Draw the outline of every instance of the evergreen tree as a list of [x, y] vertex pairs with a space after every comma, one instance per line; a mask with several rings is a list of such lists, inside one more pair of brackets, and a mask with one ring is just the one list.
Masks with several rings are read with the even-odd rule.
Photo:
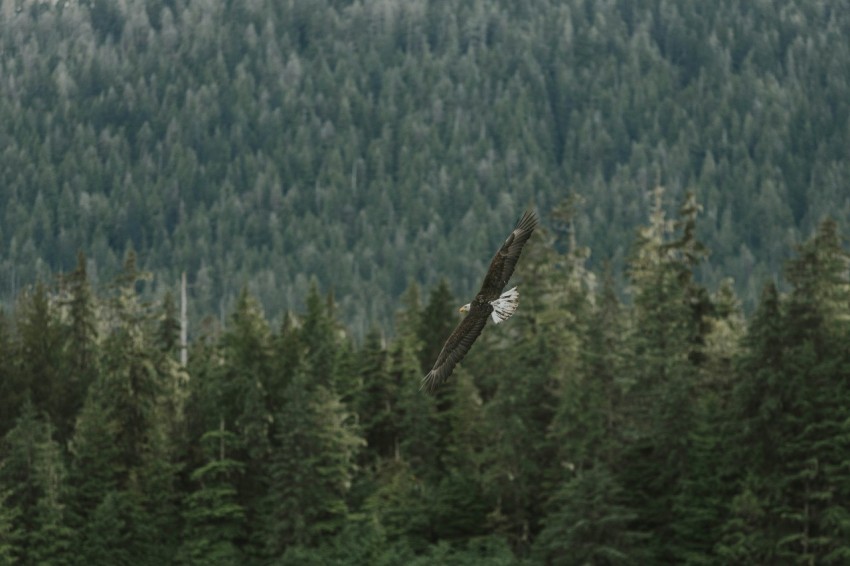
[[0, 307], [0, 361], [0, 412], [0, 435], [5, 436], [6, 432], [14, 426], [14, 421], [27, 393], [18, 368], [17, 348], [14, 342], [16, 335], [10, 327], [10, 322], [3, 310]]
[[419, 320], [418, 338], [422, 345], [420, 353], [420, 365], [426, 371], [432, 367], [444, 345], [445, 341], [454, 329], [458, 321], [456, 310], [455, 301], [445, 279], [442, 279], [435, 288], [430, 291], [428, 303], [422, 311]]
[[122, 478], [126, 473], [120, 458], [120, 448], [117, 443], [117, 423], [111, 419], [107, 408], [102, 405], [98, 395], [91, 391], [77, 419], [74, 436], [70, 444], [71, 459], [69, 477], [72, 486], [71, 509], [76, 527], [86, 523], [105, 496], [118, 488]]
[[172, 354], [176, 353], [179, 345], [180, 323], [177, 317], [177, 309], [172, 294], [167, 291], [162, 300], [162, 310], [160, 316], [156, 334], [155, 341], [158, 347], [163, 353]]
[[83, 536], [77, 547], [77, 558], [81, 564], [111, 564], [120, 565], [143, 564], [148, 565], [161, 564], [163, 559], [162, 550], [156, 546], [160, 534], [143, 508], [140, 498], [141, 494], [126, 491], [109, 491], [91, 514], [82, 532]]
[[361, 430], [367, 447], [362, 454], [368, 458], [367, 464], [372, 464], [377, 460], [397, 457], [399, 450], [399, 443], [396, 400], [397, 396], [396, 385], [389, 371], [388, 353], [382, 343], [383, 339], [376, 329], [367, 334], [363, 347], [359, 353], [359, 380], [361, 384], [355, 406]]
[[60, 417], [60, 438], [70, 438], [70, 428], [83, 405], [88, 387], [95, 381], [97, 374], [97, 342], [98, 338], [94, 300], [88, 279], [85, 254], [78, 252], [76, 269], [63, 278], [64, 305], [67, 310], [67, 323], [64, 328], [64, 352], [65, 366], [68, 372], [67, 378], [64, 382], [65, 390], [63, 394], [65, 411]]
[[287, 312], [283, 317], [279, 331], [273, 338], [272, 378], [268, 389], [269, 397], [269, 406], [274, 410], [280, 407], [285, 400], [284, 392], [291, 381], [297, 369], [303, 362], [303, 349], [295, 316]]
[[[679, 220], [672, 222], [666, 219], [662, 201], [663, 190], [655, 190], [649, 225], [640, 231], [630, 268], [634, 304], [628, 363], [633, 369], [625, 403], [631, 435], [625, 439], [627, 448], [621, 455], [626, 471], [621, 477], [632, 507], [639, 512], [637, 524], [656, 535], [649, 542], [652, 561], [674, 560], [681, 542], [670, 530], [673, 525], [673, 497], [686, 473], [685, 464], [688, 460], [688, 436], [694, 421], [694, 389], [698, 384], [698, 367], [704, 360], [704, 344], [707, 331], [706, 318], [711, 306], [706, 292], [693, 281], [693, 269], [704, 253], [703, 247], [695, 238], [695, 221], [698, 208], [691, 194], [687, 196], [680, 212]], [[674, 229], [680, 233], [676, 239], [670, 237]], [[673, 541], [665, 545], [659, 544], [662, 539]]]
[[39, 283], [28, 293], [24, 295], [18, 310], [18, 331], [20, 338], [20, 370], [25, 388], [37, 410], [48, 414], [53, 418], [59, 418], [63, 412], [61, 408], [65, 399], [63, 394], [65, 390], [60, 371], [61, 334], [55, 311], [52, 305], [49, 293], [45, 285]]
[[840, 400], [847, 394], [846, 368], [850, 367], [846, 347], [850, 316], [850, 255], [844, 250], [834, 220], [825, 220], [813, 238], [800, 247], [799, 256], [788, 264], [788, 277], [793, 287], [788, 300], [788, 333], [785, 339], [786, 364], [782, 370], [793, 394], [783, 413], [784, 437], [778, 451], [781, 464], [779, 482], [782, 497], [774, 511], [784, 519], [781, 537], [777, 542], [779, 555], [798, 560], [839, 562], [850, 556], [847, 533], [850, 523], [846, 510], [841, 502], [850, 489], [850, 481], [844, 456], [849, 448], [848, 409]]
[[437, 420], [447, 432], [439, 454], [441, 474], [435, 486], [429, 511], [433, 536], [438, 540], [462, 540], [486, 534], [487, 514], [492, 505], [484, 489], [482, 466], [482, 455], [486, 442], [482, 424], [484, 419], [480, 395], [469, 373], [462, 368], [454, 370], [452, 387], [443, 392], [445, 407], [437, 416]]
[[240, 547], [245, 538], [245, 509], [238, 503], [235, 482], [236, 476], [244, 472], [244, 465], [228, 457], [228, 450], [237, 440], [234, 434], [222, 429], [205, 434], [200, 440], [207, 460], [190, 475], [197, 488], [186, 499], [183, 513], [185, 522], [183, 541], [178, 554], [178, 562], [186, 564], [240, 564], [243, 559]]
[[272, 456], [269, 468], [270, 484], [263, 506], [266, 514], [263, 523], [264, 553], [270, 557], [280, 557], [288, 546], [316, 546], [320, 540], [339, 531], [348, 516], [348, 508], [345, 496], [351, 485], [357, 449], [365, 443], [352, 426], [350, 413], [330, 389], [311, 380], [303, 371], [299, 371], [288, 388], [285, 403], [275, 417], [275, 433], [277, 449]]
[[0, 489], [8, 494], [9, 499], [4, 504], [10, 507], [12, 516], [18, 515], [16, 522], [11, 524], [10, 534], [18, 533], [19, 546], [16, 554], [24, 563], [70, 564], [69, 554], [73, 533], [68, 524], [65, 507], [67, 485], [62, 452], [54, 437], [54, 429], [50, 423], [39, 418], [33, 405], [26, 403], [14, 427], [3, 440], [0, 474]]
[[631, 526], [637, 517], [635, 512], [629, 509], [622, 489], [606, 466], [601, 464], [578, 472], [575, 476], [562, 484], [552, 501], [553, 511], [546, 516], [543, 529], [535, 543], [534, 555], [545, 564], [604, 564], [608, 565], [640, 563], [647, 558], [641, 549], [646, 545], [647, 534], [634, 530]]
[[[5, 487], [0, 490], [0, 563], [4, 566], [10, 566], [16, 563], [20, 552], [19, 543], [21, 535], [16, 527], [16, 523], [20, 514], [20, 509], [11, 505], [8, 501], [10, 497], [10, 493]], [[3, 474], [2, 468], [0, 474]]]
[[34, 516], [36, 526], [34, 532], [28, 533], [29, 561], [36, 564], [68, 565], [73, 563], [71, 555], [76, 534], [70, 526], [66, 506], [68, 493], [67, 476], [61, 447], [53, 438], [53, 428], [48, 421], [44, 427], [43, 437], [37, 446], [37, 458], [35, 462], [35, 478], [39, 488], [40, 496], [32, 512]]
[[335, 334], [335, 323], [332, 313], [319, 293], [317, 283], [312, 281], [306, 300], [306, 310], [300, 335], [300, 342], [304, 348], [304, 361], [306, 370], [316, 382], [330, 388], [336, 388], [338, 358], [336, 345], [338, 345]]
[[439, 478], [441, 473], [441, 465], [439, 456], [440, 442], [436, 401], [432, 396], [424, 395], [421, 389], [421, 382], [423, 375], [417, 354], [419, 347], [418, 338], [411, 332], [399, 337], [391, 346], [389, 369], [397, 395], [395, 414], [397, 425], [397, 451], [392, 455], [395, 461], [403, 460], [410, 466], [411, 472], [421, 486]]
[[220, 429], [223, 422], [225, 430], [232, 430], [237, 439], [229, 457], [243, 467], [245, 472], [233, 478], [238, 491], [238, 503], [245, 508], [247, 529], [251, 532], [260, 530], [259, 507], [269, 488], [267, 470], [272, 452], [272, 436], [274, 417], [269, 406], [268, 391], [272, 368], [272, 339], [270, 329], [256, 300], [244, 289], [221, 339], [221, 363], [209, 377], [211, 383], [202, 386], [209, 388], [205, 393], [213, 396], [207, 402], [218, 414], [206, 415], [205, 431]]

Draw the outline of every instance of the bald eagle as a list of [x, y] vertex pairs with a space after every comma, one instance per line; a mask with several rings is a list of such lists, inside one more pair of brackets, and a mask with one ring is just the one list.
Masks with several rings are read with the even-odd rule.
[[481, 333], [488, 319], [492, 319], [496, 325], [513, 316], [518, 306], [519, 293], [516, 286], [502, 293], [513, 272], [522, 250], [537, 224], [537, 219], [533, 211], [526, 211], [493, 258], [480, 290], [473, 300], [458, 310], [468, 313], [448, 338], [432, 369], [422, 380], [422, 388], [431, 393], [452, 374], [455, 366], [467, 353], [474, 342]]

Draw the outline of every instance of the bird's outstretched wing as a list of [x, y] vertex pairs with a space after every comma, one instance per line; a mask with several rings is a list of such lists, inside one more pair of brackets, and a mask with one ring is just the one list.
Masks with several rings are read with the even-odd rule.
[[533, 211], [526, 211], [520, 219], [514, 229], [497, 252], [493, 258], [479, 293], [490, 298], [498, 297], [508, 282], [514, 270], [524, 246], [530, 237], [537, 224], [537, 217]]
[[469, 313], [457, 326], [447, 340], [433, 368], [422, 380], [422, 388], [431, 393], [450, 376], [456, 365], [467, 353], [474, 342], [481, 333], [493, 308], [490, 304], [485, 303], [472, 306]]
[[537, 218], [533, 211], [526, 211], [492, 260], [478, 296], [471, 304], [469, 313], [457, 326], [446, 342], [432, 370], [423, 378], [422, 388], [431, 393], [450, 376], [456, 365], [467, 353], [474, 342], [481, 333], [494, 307], [489, 302], [498, 299], [511, 276], [524, 246], [537, 224]]

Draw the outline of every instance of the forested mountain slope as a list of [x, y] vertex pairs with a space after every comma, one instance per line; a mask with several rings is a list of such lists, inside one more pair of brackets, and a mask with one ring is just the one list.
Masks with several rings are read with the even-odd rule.
[[850, 44], [850, 13], [841, 1], [806, 1], [680, 3], [657, 0], [585, 1], [311, 1], [92, 0], [59, 4], [4, 0], [0, 25], [0, 297], [7, 304], [23, 285], [73, 267], [78, 248], [90, 257], [89, 274], [95, 283], [112, 278], [130, 246], [138, 252], [140, 267], [155, 274], [148, 291], [172, 287], [183, 269], [190, 275], [193, 313], [225, 313], [245, 283], [272, 316], [299, 305], [314, 275], [323, 289], [334, 288], [342, 318], [361, 336], [372, 321], [391, 322], [397, 298], [412, 280], [429, 287], [444, 275], [458, 296], [471, 294], [496, 244], [525, 207], [533, 203], [544, 214], [573, 192], [586, 199], [576, 218], [579, 240], [594, 249], [593, 261], [610, 259], [621, 268], [638, 224], [647, 217], [652, 187], [665, 185], [671, 206], [692, 188], [705, 208], [697, 229], [715, 256], [698, 274], [712, 289], [722, 276], [733, 276], [745, 305], [754, 303], [759, 288], [826, 212], [846, 219], [850, 210]]

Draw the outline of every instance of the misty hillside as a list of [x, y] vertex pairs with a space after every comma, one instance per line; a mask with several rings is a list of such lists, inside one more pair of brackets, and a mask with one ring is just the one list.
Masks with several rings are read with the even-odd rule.
[[663, 1], [284, 1], [92, 0], [57, 4], [3, 0], [0, 24], [0, 301], [10, 303], [22, 286], [73, 268], [77, 250], [85, 251], [94, 284], [106, 285], [118, 271], [127, 250], [136, 250], [141, 268], [154, 274], [145, 291], [158, 296], [188, 271], [193, 315], [228, 312], [245, 284], [273, 318], [300, 305], [313, 279], [336, 296], [340, 315], [356, 335], [392, 320], [398, 298], [412, 281], [427, 289], [444, 276], [459, 298], [473, 293], [495, 247], [527, 206], [535, 206], [551, 228], [550, 210], [574, 193], [584, 197], [576, 218], [577, 240], [592, 250], [591, 265], [611, 260], [618, 274], [628, 258], [637, 226], [647, 221], [653, 187], [664, 185], [667, 208], [675, 210], [690, 189], [704, 208], [697, 229], [713, 256], [697, 273], [710, 289], [730, 275], [745, 305], [754, 305], [759, 290], [826, 213], [845, 220], [850, 212], [850, 44], [850, 12], [842, 2], [723, 2], [682, 4]]

